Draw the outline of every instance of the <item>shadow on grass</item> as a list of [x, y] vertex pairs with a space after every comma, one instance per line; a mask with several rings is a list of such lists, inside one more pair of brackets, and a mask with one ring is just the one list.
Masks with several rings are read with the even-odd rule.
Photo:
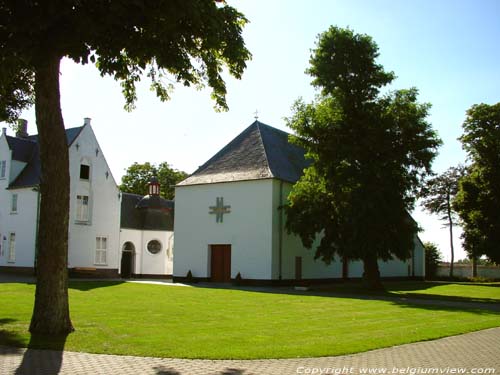
[[235, 286], [228, 284], [216, 284], [204, 283], [196, 284], [196, 287], [205, 288], [236, 290], [251, 292], [281, 294], [308, 296], [385, 301], [404, 307], [420, 308], [429, 310], [458, 311], [470, 312], [485, 315], [500, 315], [500, 305], [497, 299], [425, 294], [426, 293], [411, 293], [412, 289], [419, 291], [439, 285], [454, 284], [456, 283], [428, 282], [407, 282], [404, 293], [395, 292], [390, 290], [403, 290], [401, 287], [405, 282], [391, 282], [385, 283], [387, 290], [368, 290], [361, 281], [349, 281], [335, 283], [329, 285], [313, 286], [308, 291], [301, 291], [293, 289], [293, 287], [257, 287]]
[[[62, 366], [64, 351], [67, 335], [55, 336], [51, 336], [31, 335], [30, 341], [28, 347], [23, 356], [22, 362], [16, 370], [14, 375], [25, 375], [37, 373], [52, 374], [58, 374]], [[50, 350], [38, 350], [42, 348], [50, 348]]]
[[[14, 332], [1, 328], [2, 326], [19, 321], [16, 319], [8, 318], [0, 319], [0, 344], [9, 347], [9, 352], [21, 354], [23, 350], [19, 348], [27, 347], [23, 354], [22, 360], [15, 372], [16, 375], [29, 375], [37, 373], [52, 374], [58, 374], [61, 368], [63, 356], [63, 352], [67, 336], [49, 336], [31, 335], [29, 343], [26, 342], [25, 338]], [[40, 349], [51, 349], [49, 350], [38, 350]]]
[[9, 318], [5, 318], [0, 320], [0, 344], [6, 346], [20, 348], [18, 347], [23, 347], [27, 344], [20, 335], [16, 333], [2, 328], [2, 326], [11, 323], [18, 321], [15, 319]]
[[157, 366], [159, 367], [154, 367], [155, 373], [157, 375], [181, 375], [181, 373], [176, 370], [172, 368], [161, 366]]
[[125, 281], [116, 280], [110, 281], [84, 280], [69, 280], [69, 289], [75, 289], [81, 291], [89, 291], [95, 289], [116, 286], [125, 283]]

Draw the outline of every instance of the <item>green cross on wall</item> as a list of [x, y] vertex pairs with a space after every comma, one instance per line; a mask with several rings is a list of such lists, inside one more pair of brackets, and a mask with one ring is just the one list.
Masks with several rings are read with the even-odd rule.
[[209, 206], [210, 212], [209, 210], [209, 214], [215, 214], [216, 216], [216, 222], [218, 223], [222, 223], [223, 221], [223, 214], [232, 212], [230, 210], [231, 206], [229, 205], [224, 206], [223, 199], [223, 197], [217, 197], [216, 200], [216, 205], [214, 206]]

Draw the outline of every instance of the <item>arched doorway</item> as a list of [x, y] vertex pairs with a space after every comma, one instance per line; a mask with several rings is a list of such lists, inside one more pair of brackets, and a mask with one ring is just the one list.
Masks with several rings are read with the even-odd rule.
[[129, 278], [132, 276], [134, 268], [135, 248], [133, 243], [128, 241], [124, 243], [122, 250], [121, 265], [121, 278]]

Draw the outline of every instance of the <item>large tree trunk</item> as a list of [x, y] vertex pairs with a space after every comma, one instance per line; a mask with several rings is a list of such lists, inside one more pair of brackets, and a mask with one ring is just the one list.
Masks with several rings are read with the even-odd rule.
[[379, 269], [376, 254], [367, 254], [363, 259], [364, 272], [363, 277], [367, 287], [370, 289], [377, 289], [375, 290], [383, 289], [383, 286], [381, 282]]
[[67, 140], [60, 105], [59, 76], [60, 58], [52, 56], [46, 59], [36, 67], [35, 76], [35, 92], [36, 98], [35, 105], [41, 163], [41, 173], [40, 190], [41, 196], [37, 264], [37, 280], [34, 309], [30, 327], [30, 332], [34, 334], [46, 334], [55, 335], [66, 334], [74, 330], [70, 319], [68, 297], [68, 273], [67, 269], [68, 249], [69, 189], [69, 161]]
[[450, 273], [449, 275], [451, 279], [453, 277], [454, 263], [454, 255], [453, 234], [453, 223], [451, 209], [450, 195], [448, 192], [447, 199], [447, 212], [449, 224], [450, 242], [451, 255], [450, 268]]

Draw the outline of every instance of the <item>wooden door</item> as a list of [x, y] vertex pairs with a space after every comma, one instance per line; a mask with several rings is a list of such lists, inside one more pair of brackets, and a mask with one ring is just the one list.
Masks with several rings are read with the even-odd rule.
[[302, 278], [302, 257], [298, 256], [296, 256], [295, 259], [295, 279], [297, 280], [301, 280]]
[[132, 274], [133, 254], [131, 251], [124, 251], [122, 252], [121, 265], [121, 277], [124, 278], [131, 278]]
[[231, 245], [211, 245], [211, 281], [216, 282], [231, 282]]

